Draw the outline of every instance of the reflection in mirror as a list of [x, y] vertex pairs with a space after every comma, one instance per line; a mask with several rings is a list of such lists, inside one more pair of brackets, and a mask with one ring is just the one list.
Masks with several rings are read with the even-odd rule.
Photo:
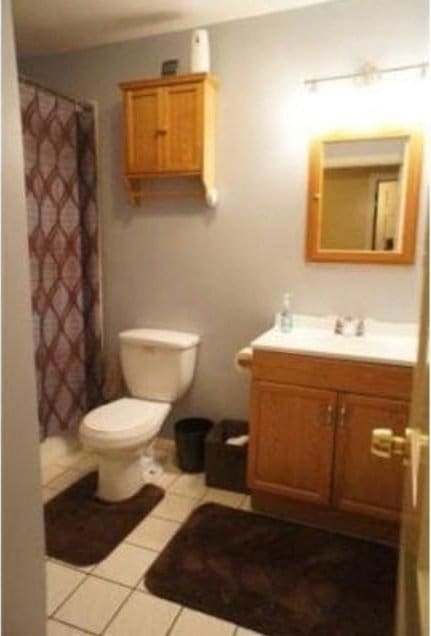
[[408, 137], [389, 139], [362, 139], [346, 141], [328, 141], [323, 143], [323, 171], [320, 240], [320, 249], [327, 250], [379, 251], [399, 252], [401, 248], [405, 191], [405, 161]]

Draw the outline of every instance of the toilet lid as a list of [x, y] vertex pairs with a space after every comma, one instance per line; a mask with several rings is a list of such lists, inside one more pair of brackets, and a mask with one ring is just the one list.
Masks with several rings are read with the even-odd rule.
[[97, 434], [111, 435], [117, 437], [126, 436], [134, 432], [139, 433], [151, 434], [153, 432], [157, 432], [170, 410], [171, 406], [169, 403], [148, 401], [130, 398], [123, 398], [97, 408], [91, 411], [84, 417], [83, 424], [86, 429]]

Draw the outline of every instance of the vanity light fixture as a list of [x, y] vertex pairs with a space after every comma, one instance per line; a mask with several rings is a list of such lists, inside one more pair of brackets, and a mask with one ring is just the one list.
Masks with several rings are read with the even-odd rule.
[[413, 127], [423, 127], [427, 117], [427, 96], [428, 82], [424, 81], [428, 67], [428, 63], [422, 63], [381, 69], [367, 62], [355, 73], [313, 78], [304, 81], [307, 97], [304, 107], [309, 131], [319, 134], [337, 130], [363, 130], [375, 128], [408, 126]]
[[320, 77], [305, 80], [304, 84], [313, 92], [317, 90], [319, 85], [331, 82], [347, 81], [350, 80], [357, 85], [368, 85], [374, 82], [382, 79], [384, 75], [401, 73], [410, 75], [413, 73], [416, 77], [425, 78], [427, 73], [428, 65], [426, 62], [408, 65], [380, 69], [367, 61], [356, 73]]

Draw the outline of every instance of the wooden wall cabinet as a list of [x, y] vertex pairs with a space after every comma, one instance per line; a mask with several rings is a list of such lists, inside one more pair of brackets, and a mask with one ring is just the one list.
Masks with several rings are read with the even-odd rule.
[[[209, 74], [191, 74], [128, 82], [120, 84], [123, 95], [124, 135], [124, 175], [131, 203], [138, 203], [143, 196], [162, 195], [176, 195], [205, 194], [208, 205], [215, 205], [217, 196], [215, 185], [214, 157], [215, 131], [215, 102], [218, 83], [216, 78]], [[203, 187], [201, 191], [194, 188], [174, 190], [146, 189], [143, 185], [147, 179], [156, 179], [161, 177], [197, 177]]]
[[384, 460], [370, 454], [371, 430], [377, 427], [389, 427], [402, 436], [407, 425], [412, 376], [410, 368], [260, 351], [255, 351], [253, 357], [248, 480], [254, 506], [270, 512], [277, 512], [296, 519], [330, 528], [339, 529], [382, 539], [396, 540], [402, 493], [403, 461], [399, 456]]

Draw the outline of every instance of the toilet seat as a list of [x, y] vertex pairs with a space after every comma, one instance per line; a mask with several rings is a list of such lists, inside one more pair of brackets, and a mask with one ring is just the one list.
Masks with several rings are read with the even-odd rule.
[[84, 417], [80, 429], [80, 436], [83, 443], [87, 444], [95, 450], [114, 449], [120, 449], [138, 445], [157, 435], [171, 408], [171, 404], [164, 402], [159, 402], [130, 398], [122, 398], [108, 404], [95, 408]]

